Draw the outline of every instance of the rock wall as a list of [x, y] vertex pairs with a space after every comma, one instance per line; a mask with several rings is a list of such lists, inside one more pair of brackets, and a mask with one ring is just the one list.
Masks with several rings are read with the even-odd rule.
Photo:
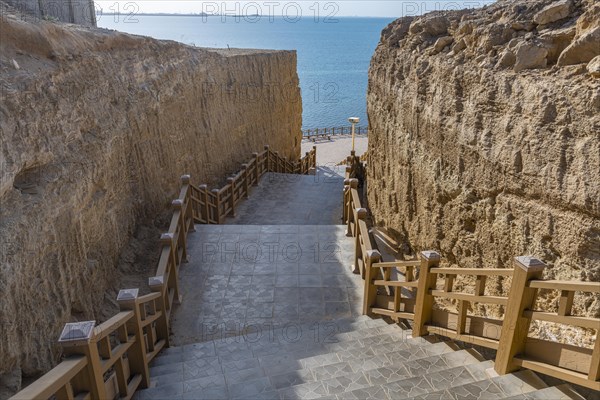
[[[369, 133], [368, 200], [376, 224], [388, 228], [403, 245], [406, 254], [428, 249], [438, 249], [447, 263], [467, 267], [510, 267], [512, 257], [533, 254], [547, 263], [546, 278], [600, 281], [600, 83], [598, 79], [600, 59], [600, 4], [591, 0], [557, 1], [500, 1], [482, 9], [428, 14], [422, 17], [400, 18], [384, 30], [370, 68], [368, 99]], [[600, 316], [600, 298], [577, 296], [576, 312]], [[491, 291], [503, 291], [503, 281], [495, 280]], [[550, 306], [556, 299], [548, 293], [546, 300]]]
[[140, 221], [156, 220], [170, 214], [170, 201], [178, 195], [180, 175], [190, 173], [195, 184], [220, 182], [267, 144], [287, 157], [300, 157], [302, 106], [294, 51], [210, 50], [109, 31], [43, 22], [32, 24], [4, 10], [1, 22], [0, 60], [2, 95], [0, 106], [1, 167], [0, 172], [0, 241], [2, 258], [0, 272], [0, 375], [10, 370], [14, 377], [33, 375], [51, 367], [58, 357], [56, 340], [65, 322], [98, 318], [104, 295], [118, 279], [117, 261]]
[[87, 26], [96, 26], [96, 17], [94, 4], [94, 0], [5, 0], [6, 3], [16, 8], [29, 16], [21, 15], [27, 18], [32, 17], [36, 19], [54, 20], [59, 21]]

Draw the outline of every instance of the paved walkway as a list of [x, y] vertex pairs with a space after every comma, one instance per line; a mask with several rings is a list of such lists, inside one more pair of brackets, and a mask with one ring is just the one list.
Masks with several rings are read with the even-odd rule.
[[342, 167], [320, 167], [314, 176], [287, 174], [269, 173], [264, 176], [258, 186], [251, 193], [248, 199], [241, 203], [236, 211], [236, 217], [227, 219], [226, 223], [231, 224], [266, 225], [335, 225], [341, 223], [341, 201], [344, 171]]
[[[323, 166], [330, 166], [339, 164], [342, 161], [350, 154], [352, 146], [351, 136], [333, 136], [331, 141], [324, 139], [319, 139], [314, 143], [309, 140], [302, 140], [302, 154], [304, 154], [311, 149], [315, 144], [317, 146], [317, 164]], [[362, 155], [368, 150], [368, 138], [363, 135], [356, 137], [355, 145], [356, 155]]]
[[316, 176], [293, 176], [282, 174], [270, 174], [262, 178], [261, 183], [239, 207], [236, 218], [229, 218], [226, 225], [197, 225], [197, 231], [189, 236], [190, 262], [182, 266], [179, 278], [184, 301], [174, 309], [172, 327], [174, 345], [183, 345], [223, 337], [238, 336], [248, 329], [302, 325], [339, 318], [357, 316], [362, 313], [362, 282], [359, 276], [352, 274], [350, 268], [353, 258], [353, 240], [345, 236], [345, 226], [340, 225], [342, 178], [334, 169], [320, 169]]

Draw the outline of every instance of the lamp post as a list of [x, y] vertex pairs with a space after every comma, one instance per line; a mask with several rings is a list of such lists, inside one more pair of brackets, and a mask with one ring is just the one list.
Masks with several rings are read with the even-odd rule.
[[352, 124], [352, 153], [354, 153], [355, 149], [355, 125], [360, 122], [360, 119], [357, 117], [351, 117], [347, 120]]

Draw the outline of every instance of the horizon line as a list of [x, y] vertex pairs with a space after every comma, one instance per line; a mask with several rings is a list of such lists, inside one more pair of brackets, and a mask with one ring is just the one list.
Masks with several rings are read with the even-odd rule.
[[[282, 18], [286, 18], [283, 16], [264, 15], [256, 14], [247, 15], [231, 14], [223, 14], [189, 13], [179, 13], [157, 12], [152, 12], [144, 13], [140, 12], [131, 15], [131, 17], [140, 16], [181, 16], [204, 17], [221, 17], [244, 18], [249, 17]], [[401, 16], [374, 16], [352, 15], [339, 15], [334, 18], [391, 18], [395, 19], [403, 17]], [[114, 12], [109, 12], [105, 13], [96, 11], [95, 15], [106, 16], [124, 15], [124, 13]], [[298, 18], [314, 18], [311, 16], [301, 16]]]

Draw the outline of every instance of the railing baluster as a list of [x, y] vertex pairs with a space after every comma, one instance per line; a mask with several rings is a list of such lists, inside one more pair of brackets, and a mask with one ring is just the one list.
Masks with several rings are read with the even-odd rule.
[[230, 193], [229, 206], [231, 209], [228, 216], [235, 217], [235, 186], [236, 182], [234, 178], [229, 178], [228, 177], [227, 182], [230, 188], [229, 189]]
[[517, 370], [519, 367], [513, 363], [513, 358], [524, 350], [531, 321], [531, 319], [523, 316], [524, 310], [529, 309], [533, 307], [536, 295], [536, 290], [528, 287], [529, 281], [533, 279], [541, 279], [545, 264], [539, 260], [531, 257], [516, 257], [513, 262], [514, 266], [514, 271], [505, 314], [502, 326], [501, 334], [494, 369], [500, 374], [505, 374]]
[[419, 275], [417, 295], [414, 312], [415, 316], [413, 328], [413, 336], [426, 336], [428, 332], [425, 325], [431, 320], [434, 299], [429, 290], [435, 289], [437, 278], [437, 274], [430, 273], [430, 269], [438, 266], [440, 259], [440, 255], [434, 251], [423, 251], [421, 254], [421, 263]]
[[182, 255], [182, 260], [176, 261], [188, 262], [187, 251], [187, 231], [186, 226], [184, 205], [182, 199], [177, 199], [172, 201], [172, 207], [175, 212], [179, 212], [179, 226], [180, 228], [178, 238], [178, 243], [175, 243], [175, 248], [176, 254], [178, 257], [178, 249], [180, 246], [183, 250]]
[[250, 184], [249, 179], [250, 181], [249, 165], [247, 164], [242, 164], [242, 168], [243, 186], [244, 198], [248, 198], [249, 196], [249, 188]]
[[266, 152], [266, 167], [265, 165], [266, 172], [272, 172], [271, 170], [272, 168], [270, 160], [271, 157], [270, 156], [271, 153], [269, 145], [265, 145], [264, 148], [264, 149]]
[[213, 189], [212, 192], [215, 197], [215, 207], [216, 211], [215, 215], [217, 224], [222, 224], [223, 214], [222, 216], [221, 209], [221, 198], [219, 189]]
[[158, 309], [161, 313], [161, 317], [156, 321], [157, 327], [157, 336], [166, 341], [165, 347], [169, 347], [170, 343], [169, 337], [170, 333], [170, 324], [169, 317], [170, 313], [169, 296], [168, 288], [165, 287], [164, 278], [162, 277], [150, 277], [148, 284], [152, 292], [160, 293], [161, 295], [158, 299]]
[[210, 219], [209, 202], [210, 202], [209, 198], [208, 185], [204, 184], [203, 184], [199, 186], [199, 187], [201, 194], [201, 196], [204, 196], [204, 202], [202, 205], [202, 211], [201, 218], [206, 224], [210, 224]]
[[129, 350], [128, 355], [129, 368], [133, 374], [141, 374], [142, 380], [141, 384], [144, 389], [150, 387], [150, 377], [148, 365], [147, 354], [142, 325], [142, 321], [139, 306], [138, 299], [139, 289], [127, 289], [120, 291], [117, 297], [117, 301], [121, 311], [127, 311], [129, 310], [134, 312], [134, 316], [128, 329], [135, 335], [135, 342]]
[[483, 296], [485, 292], [485, 288], [487, 277], [483, 275], [477, 276], [477, 277], [475, 289], [475, 294], [479, 296]]
[[567, 316], [571, 315], [571, 312], [573, 304], [575, 292], [573, 291], [562, 290], [561, 292], [558, 311], [558, 315]]
[[357, 190], [358, 186], [358, 179], [350, 179], [350, 186], [349, 193], [350, 191], [349, 198], [347, 208], [347, 225], [346, 236], [354, 236], [354, 233], [352, 229], [352, 223], [356, 224], [356, 221], [354, 221], [354, 206], [352, 199], [352, 190]]
[[96, 341], [95, 340], [96, 333], [95, 328], [95, 321], [84, 321], [86, 322], [70, 323], [66, 324], [59, 342], [63, 348], [63, 354], [67, 356], [72, 355], [84, 355], [87, 360], [87, 365], [86, 369], [88, 375], [87, 379], [90, 392], [93, 398], [100, 399], [108, 398], [104, 382], [101, 361]]
[[456, 333], [460, 335], [464, 333], [465, 331], [467, 314], [468, 302], [464, 300], [460, 300], [458, 304], [458, 313], [457, 320]]
[[596, 338], [594, 347], [592, 353], [591, 361], [590, 366], [590, 370], [588, 375], [588, 379], [592, 381], [596, 382], [600, 380], [600, 328], [596, 330]]
[[[363, 261], [362, 247], [360, 241], [362, 235], [368, 235], [368, 232], [361, 232], [359, 222], [361, 220], [365, 221], [367, 214], [367, 210], [363, 208], [358, 208], [355, 210], [358, 219], [355, 223], [355, 229], [356, 233], [354, 238], [355, 250], [354, 259], [354, 263], [352, 266], [352, 272], [355, 274], [360, 274], [364, 279], [365, 275], [365, 266]], [[360, 269], [361, 261], [363, 266], [363, 270]]]
[[444, 287], [444, 291], [447, 292], [452, 292], [453, 288], [454, 278], [455, 280], [456, 275], [452, 274], [446, 274], [445, 278]]
[[253, 185], [256, 186], [258, 185], [260, 179], [260, 175], [259, 164], [260, 164], [259, 155], [258, 153], [254, 153], [251, 155], [253, 155], [255, 163], [254, 164], [254, 180]]
[[376, 250], [369, 250], [364, 258], [365, 268], [364, 297], [363, 314], [366, 315], [372, 315], [371, 308], [376, 304], [377, 294], [377, 287], [373, 284], [380, 272], [371, 266], [381, 260], [381, 254]]

